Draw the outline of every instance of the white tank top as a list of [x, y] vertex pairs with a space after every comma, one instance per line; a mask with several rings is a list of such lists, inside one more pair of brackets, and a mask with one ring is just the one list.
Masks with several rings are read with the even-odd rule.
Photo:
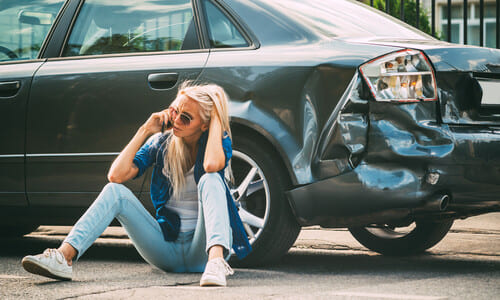
[[198, 194], [197, 185], [194, 178], [194, 165], [185, 175], [185, 184], [184, 189], [180, 194], [179, 199], [172, 196], [165, 206], [178, 214], [180, 218], [181, 222], [180, 228], [180, 232], [186, 232], [194, 230], [196, 227], [198, 216]]

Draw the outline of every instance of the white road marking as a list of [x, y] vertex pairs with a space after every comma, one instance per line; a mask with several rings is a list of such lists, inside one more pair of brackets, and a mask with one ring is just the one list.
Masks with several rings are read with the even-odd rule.
[[417, 295], [395, 294], [370, 293], [366, 292], [336, 292], [331, 295], [341, 296], [362, 297], [370, 298], [387, 299], [411, 300], [434, 300], [449, 299], [445, 296], [431, 296]]

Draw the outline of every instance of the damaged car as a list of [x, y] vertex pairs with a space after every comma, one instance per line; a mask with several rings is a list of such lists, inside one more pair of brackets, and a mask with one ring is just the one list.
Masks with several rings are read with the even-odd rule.
[[[290, 249], [303, 226], [318, 225], [324, 228], [347, 228], [359, 242], [371, 250], [390, 255], [419, 254], [439, 242], [447, 234], [454, 220], [500, 210], [500, 50], [442, 42], [360, 2], [344, 0], [137, 0], [120, 1], [102, 0], [32, 1], [2, 1], [0, 8], [1, 29], [0, 46], [0, 113], [1, 117], [0, 172], [1, 233], [5, 236], [26, 234], [42, 224], [73, 224], [92, 202], [106, 183], [106, 172], [116, 156], [151, 113], [166, 108], [174, 98], [179, 84], [186, 80], [221, 84], [229, 95], [233, 148], [231, 189], [253, 250], [240, 264], [255, 265], [272, 262]], [[149, 195], [150, 174], [126, 184], [149, 209], [153, 210]]]

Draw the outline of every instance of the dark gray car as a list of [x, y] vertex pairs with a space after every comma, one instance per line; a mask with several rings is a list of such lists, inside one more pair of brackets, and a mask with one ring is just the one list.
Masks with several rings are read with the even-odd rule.
[[[0, 209], [2, 235], [25, 234], [41, 224], [72, 224], [89, 206], [106, 183], [106, 173], [112, 161], [151, 113], [166, 108], [175, 96], [179, 84], [186, 79], [219, 84], [229, 93], [234, 146], [232, 192], [254, 250], [242, 264], [261, 264], [279, 257], [291, 247], [302, 226], [349, 227], [355, 238], [372, 250], [387, 254], [409, 254], [423, 252], [443, 238], [455, 219], [500, 210], [500, 50], [444, 43], [358, 2], [336, 0], [175, 0], [117, 1], [107, 0], [13, 1], [0, 2], [0, 117], [2, 142], [0, 146]], [[126, 184], [150, 210], [149, 187], [150, 174]]]

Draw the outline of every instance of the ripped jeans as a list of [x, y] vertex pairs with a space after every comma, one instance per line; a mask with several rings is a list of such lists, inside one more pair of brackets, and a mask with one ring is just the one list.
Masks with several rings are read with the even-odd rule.
[[109, 225], [115, 217], [124, 228], [140, 255], [149, 263], [165, 271], [176, 272], [203, 272], [208, 258], [208, 249], [214, 245], [221, 245], [227, 250], [231, 249], [232, 243], [232, 237], [225, 192], [225, 184], [220, 176], [216, 173], [205, 173], [200, 179], [198, 185], [198, 220], [195, 230], [181, 233], [176, 241], [165, 241], [159, 225], [156, 220], [144, 207], [133, 193], [125, 185], [114, 183], [108, 183], [93, 203], [75, 225], [64, 241], [74, 247], [78, 253], [76, 259], [80, 257], [102, 233]]

